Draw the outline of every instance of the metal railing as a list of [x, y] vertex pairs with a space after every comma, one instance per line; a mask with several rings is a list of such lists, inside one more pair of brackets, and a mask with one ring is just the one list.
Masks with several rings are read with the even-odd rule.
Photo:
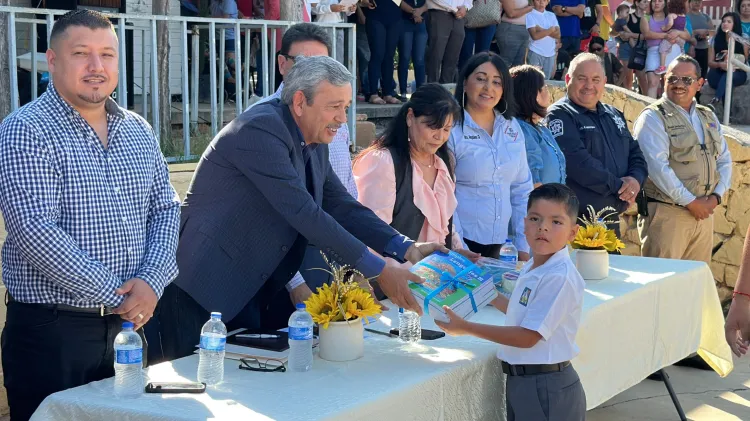
[[734, 54], [729, 53], [735, 51], [735, 43], [738, 42], [746, 46], [750, 45], [749, 41], [743, 37], [733, 32], [727, 32], [730, 36], [728, 41], [728, 57], [727, 61], [726, 90], [723, 106], [723, 125], [729, 125], [730, 121], [730, 116], [733, 81], [734, 67], [746, 72], [750, 72], [750, 67], [745, 62], [734, 59]]
[[[245, 86], [251, 77], [250, 69], [256, 67], [250, 62], [251, 32], [259, 32], [262, 58], [261, 69], [257, 69], [262, 76], [263, 96], [268, 96], [275, 85], [275, 47], [277, 43], [277, 30], [285, 30], [297, 22], [152, 15], [140, 15], [113, 13], [104, 13], [107, 17], [118, 20], [115, 29], [119, 42], [119, 77], [116, 95], [117, 104], [128, 109], [126, 36], [126, 31], [141, 32], [141, 64], [142, 116], [150, 122], [158, 139], [161, 124], [172, 124], [160, 121], [159, 106], [159, 83], [170, 83], [160, 76], [157, 61], [157, 21], [179, 24], [181, 43], [178, 47], [181, 57], [182, 123], [183, 131], [183, 155], [167, 157], [169, 161], [189, 160], [198, 157], [191, 153], [191, 133], [198, 125], [200, 41], [200, 29], [208, 29], [210, 96], [210, 135], [215, 136], [222, 127], [224, 119], [224, 75], [225, 33], [227, 29], [234, 29], [236, 37], [235, 60], [235, 117], [240, 115], [248, 105], [252, 94]], [[69, 12], [62, 10], [10, 7], [1, 6], [0, 16], [8, 16], [9, 57], [0, 57], [0, 66], [7, 58], [10, 71], [11, 93], [11, 110], [15, 111], [19, 106], [17, 25], [29, 25], [31, 29], [30, 43], [31, 101], [38, 97], [37, 80], [36, 76], [40, 69], [36, 54], [37, 46], [37, 24], [46, 25], [47, 46], [55, 17]], [[356, 29], [354, 24], [320, 23], [331, 31], [332, 49], [329, 54], [335, 58], [337, 49], [336, 29], [345, 30], [346, 51], [344, 64], [356, 78]], [[347, 122], [353, 145], [355, 140], [356, 89], [353, 89]], [[22, 17], [18, 15], [45, 15], [44, 19]], [[192, 52], [192, 66], [188, 67], [188, 49]], [[149, 69], [146, 68], [147, 50], [151, 57]], [[244, 30], [244, 51], [240, 48], [242, 32]], [[216, 41], [217, 31], [220, 36], [218, 50]], [[141, 23], [143, 26], [132, 26], [127, 23]], [[217, 69], [217, 59], [222, 69]], [[146, 82], [147, 78], [150, 82], [150, 90]], [[151, 45], [147, 48], [148, 38]]]

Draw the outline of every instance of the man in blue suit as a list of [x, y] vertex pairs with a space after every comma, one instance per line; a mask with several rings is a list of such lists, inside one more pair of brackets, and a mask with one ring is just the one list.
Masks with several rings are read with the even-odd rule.
[[209, 319], [209, 311], [220, 311], [229, 329], [259, 327], [273, 329], [284, 326], [294, 307], [284, 288], [300, 267], [308, 241], [317, 245], [334, 263], [351, 265], [369, 278], [377, 278], [380, 289], [398, 306], [421, 313], [420, 307], [408, 289], [408, 281], [421, 282], [419, 277], [400, 267], [385, 266], [384, 260], [370, 251], [402, 261], [416, 262], [436, 250], [448, 251], [440, 244], [418, 244], [400, 234], [359, 203], [348, 193], [332, 170], [328, 158], [328, 146], [340, 126], [346, 123], [346, 113], [352, 97], [352, 76], [344, 66], [330, 57], [300, 57], [286, 76], [280, 99], [257, 105], [234, 120], [219, 133], [203, 154], [182, 207], [180, 235], [177, 257], [180, 275], [165, 291], [159, 305], [163, 357], [168, 360], [192, 354], [198, 341], [202, 324]]

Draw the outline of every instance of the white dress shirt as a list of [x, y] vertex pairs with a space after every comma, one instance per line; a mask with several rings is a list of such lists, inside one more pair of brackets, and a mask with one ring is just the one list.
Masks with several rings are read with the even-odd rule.
[[[657, 187], [679, 205], [685, 206], [697, 198], [686, 189], [669, 165], [669, 150], [670, 142], [662, 120], [656, 111], [645, 109], [636, 121], [634, 127], [634, 135], [645, 157], [648, 167], [648, 175]], [[715, 123], [722, 137], [721, 148], [717, 163], [717, 169], [720, 175], [720, 180], [714, 192], [722, 196], [729, 188], [731, 182], [732, 166], [731, 156], [718, 119], [714, 116]], [[701, 144], [705, 144], [704, 133], [694, 100], [689, 113], [681, 107], [677, 106], [681, 112], [692, 124]]]
[[[329, 161], [333, 170], [349, 193], [356, 199], [358, 198], [357, 190], [352, 171], [351, 156], [349, 150], [350, 143], [348, 126], [344, 123], [337, 132], [331, 144], [329, 144]], [[275, 93], [258, 101], [247, 108], [245, 112], [257, 105], [279, 98], [284, 85], [283, 81]], [[287, 289], [290, 291], [306, 281], [298, 271], [291, 280], [286, 285]]]
[[496, 356], [511, 365], [528, 364], [554, 364], [572, 360], [579, 352], [575, 339], [580, 323], [585, 283], [571, 259], [567, 246], [552, 256], [542, 265], [532, 270], [533, 258], [522, 268], [515, 288], [509, 300], [505, 322], [505, 326], [518, 326], [538, 332], [543, 338], [532, 347], [527, 349], [501, 345]]
[[532, 176], [527, 161], [524, 135], [516, 119], [506, 120], [500, 113], [496, 116], [492, 136], [474, 122], [468, 112], [464, 112], [465, 120], [463, 125], [458, 124], [453, 128], [448, 144], [456, 159], [456, 195], [458, 202], [457, 213], [459, 217], [464, 238], [486, 245], [504, 243], [508, 237], [509, 221], [515, 232], [514, 243], [520, 252], [529, 252], [529, 247], [524, 234], [524, 221], [529, 193], [533, 190]]

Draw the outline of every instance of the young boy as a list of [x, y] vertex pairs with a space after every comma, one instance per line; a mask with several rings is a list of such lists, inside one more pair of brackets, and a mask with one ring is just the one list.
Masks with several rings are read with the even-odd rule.
[[533, 0], [533, 5], [534, 9], [526, 15], [526, 27], [530, 35], [531, 40], [529, 46], [527, 61], [528, 64], [540, 68], [545, 74], [545, 79], [550, 80], [554, 75], [555, 71], [556, 41], [560, 39], [560, 28], [556, 17], [554, 13], [545, 10], [549, 0]]
[[[621, 4], [616, 8], [617, 17], [612, 28], [615, 31], [619, 33], [624, 33], [633, 34], [627, 24], [629, 19], [630, 11], [630, 6], [626, 4]], [[618, 36], [616, 40], [620, 43], [625, 43], [626, 41], [622, 38]], [[629, 40], [631, 47], [635, 47], [636, 40]]]
[[[558, 421], [580, 421], [585, 419], [586, 407], [585, 395], [577, 373], [569, 362], [579, 353], [575, 341], [582, 310], [584, 282], [568, 255], [567, 243], [575, 238], [578, 228], [576, 218], [578, 214], [579, 202], [572, 190], [562, 184], [544, 184], [531, 192], [528, 201], [524, 232], [531, 248], [532, 258], [523, 268], [510, 300], [500, 295], [492, 304], [506, 314], [505, 326], [486, 325], [465, 321], [446, 308], [446, 312], [450, 318], [450, 323], [436, 322], [440, 328], [452, 335], [471, 335], [501, 344], [497, 357], [502, 360], [503, 371], [507, 374], [506, 399], [508, 421], [542, 421], [553, 413]], [[554, 394], [555, 398], [541, 403], [538, 396], [547, 397]]]

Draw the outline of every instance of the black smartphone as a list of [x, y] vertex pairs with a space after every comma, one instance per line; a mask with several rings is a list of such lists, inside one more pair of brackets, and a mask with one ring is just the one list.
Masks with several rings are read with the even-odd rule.
[[[441, 338], [445, 336], [445, 332], [426, 329], [421, 329], [421, 340], [433, 340]], [[390, 330], [391, 334], [398, 336], [399, 334], [399, 328], [394, 328]]]
[[204, 383], [192, 382], [151, 382], [146, 385], [145, 390], [146, 393], [204, 393], [206, 389], [206, 385]]

